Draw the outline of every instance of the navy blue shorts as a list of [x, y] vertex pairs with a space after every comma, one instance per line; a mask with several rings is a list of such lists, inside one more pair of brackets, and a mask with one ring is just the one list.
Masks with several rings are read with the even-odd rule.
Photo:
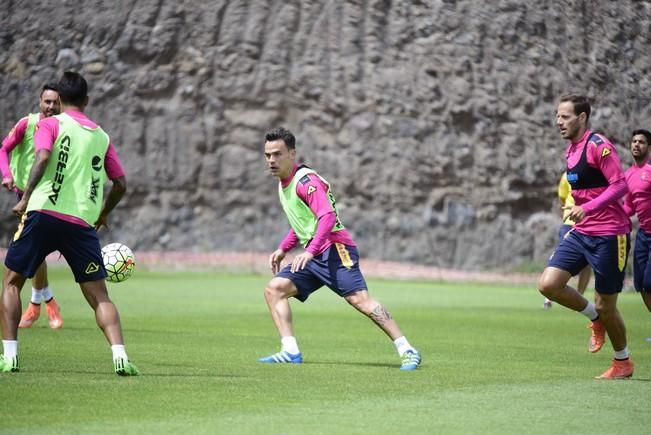
[[572, 275], [576, 275], [589, 264], [594, 271], [596, 292], [604, 294], [615, 294], [621, 292], [623, 283], [628, 255], [630, 240], [629, 234], [608, 236], [590, 236], [572, 230], [562, 239], [549, 260], [548, 266], [567, 271]]
[[634, 261], [633, 265], [634, 275], [634, 283], [635, 289], [639, 292], [651, 292], [651, 235], [643, 230], [639, 229], [636, 236], [634, 251]]
[[304, 269], [292, 273], [288, 264], [275, 276], [290, 279], [298, 290], [297, 299], [303, 302], [314, 292], [325, 285], [342, 297], [347, 296], [361, 290], [367, 290], [367, 285], [359, 267], [359, 255], [356, 247], [335, 243], [323, 252], [309, 261]]
[[79, 283], [100, 280], [107, 277], [103, 264], [99, 239], [94, 228], [71, 223], [40, 212], [32, 211], [27, 214], [27, 218], [22, 222], [7, 252], [5, 263], [6, 267], [28, 278], [32, 278], [40, 264], [44, 261], [47, 255], [58, 250], [66, 260], [75, 277], [75, 281]]
[[573, 227], [572, 225], [564, 224], [562, 224], [559, 229], [559, 243]]

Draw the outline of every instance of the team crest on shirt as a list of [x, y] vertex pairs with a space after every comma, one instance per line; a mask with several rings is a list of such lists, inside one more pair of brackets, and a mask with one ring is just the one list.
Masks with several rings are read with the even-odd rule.
[[309, 195], [313, 193], [317, 190], [315, 186], [311, 185], [308, 187], [307, 194], [308, 195]]
[[602, 150], [601, 157], [603, 158], [611, 154], [611, 152], [609, 148], [605, 148]]

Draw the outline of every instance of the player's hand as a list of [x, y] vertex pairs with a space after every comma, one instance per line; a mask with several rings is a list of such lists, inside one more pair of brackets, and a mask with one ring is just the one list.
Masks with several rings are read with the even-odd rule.
[[12, 177], [4, 177], [2, 180], [2, 186], [6, 188], [9, 192], [10, 191], [14, 190], [15, 185], [14, 181]]
[[106, 227], [108, 230], [108, 223], [107, 216], [100, 214], [100, 215], [94, 225], [96, 231], [99, 231], [101, 227]]
[[291, 272], [294, 273], [299, 270], [304, 269], [307, 264], [310, 260], [314, 258], [314, 255], [306, 251], [305, 251], [294, 258], [291, 265]]
[[278, 273], [280, 270], [281, 263], [284, 258], [286, 254], [285, 252], [279, 249], [278, 249], [271, 254], [269, 258], [269, 265], [274, 275]]
[[581, 221], [585, 216], [585, 212], [581, 206], [576, 205], [572, 206], [563, 207], [563, 210], [570, 210], [570, 214], [568, 216], [573, 222], [577, 223]]
[[24, 197], [12, 208], [12, 211], [17, 217], [21, 218], [25, 212], [27, 207], [27, 201]]

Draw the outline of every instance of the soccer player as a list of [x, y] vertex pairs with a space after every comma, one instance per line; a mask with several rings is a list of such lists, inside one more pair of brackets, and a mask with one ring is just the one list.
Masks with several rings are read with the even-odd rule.
[[[309, 167], [296, 164], [295, 136], [289, 131], [280, 127], [266, 133], [264, 151], [268, 168], [273, 176], [279, 179], [278, 189], [281, 205], [288, 219], [291, 228], [277, 250], [270, 255], [269, 264], [275, 277], [270, 280], [265, 289], [265, 298], [273, 320], [281, 339], [281, 351], [258, 360], [264, 363], [301, 363], [303, 358], [294, 335], [289, 297], [294, 297], [303, 303], [314, 292], [325, 285], [342, 297], [357, 310], [367, 316], [392, 339], [402, 362], [400, 370], [415, 370], [421, 362], [421, 354], [412, 347], [384, 306], [370, 296], [358, 262], [358, 251], [354, 242], [339, 218], [333, 193], [328, 182]], [[292, 263], [280, 270], [281, 263], [287, 253], [300, 244], [305, 249], [293, 259]]]
[[[3, 141], [0, 150], [0, 170], [2, 174], [2, 184], [7, 190], [16, 192], [19, 200], [22, 195], [35, 157], [33, 138], [37, 123], [44, 118], [56, 115], [60, 112], [59, 96], [55, 84], [45, 84], [42, 89], [39, 100], [40, 113], [32, 113], [22, 118]], [[20, 319], [19, 328], [30, 328], [40, 316], [41, 302], [44, 300], [50, 328], [57, 329], [62, 327], [63, 321], [60, 314], [60, 310], [48, 282], [46, 261], [44, 261], [37, 270], [32, 281], [32, 291], [31, 302]]]
[[[567, 175], [564, 171], [560, 179], [558, 187], [558, 197], [560, 201], [560, 205], [562, 212], [562, 224], [559, 229], [559, 241], [563, 239], [566, 235], [574, 226], [574, 222], [569, 217], [571, 208], [575, 203], [571, 193], [571, 187], [567, 180]], [[578, 275], [577, 291], [583, 296], [591, 278], [591, 270], [589, 266], [586, 266]], [[548, 309], [552, 307], [552, 301], [546, 297], [544, 300], [543, 308]]]
[[[115, 148], [104, 131], [83, 113], [88, 101], [86, 81], [79, 73], [65, 71], [57, 85], [63, 113], [40, 121], [34, 139], [36, 156], [22, 197], [12, 211], [19, 216], [28, 215], [6, 255], [2, 295], [0, 301], [0, 325], [2, 329], [4, 353], [0, 357], [0, 372], [19, 372], [17, 329], [20, 317], [20, 292], [27, 277], [31, 277], [47, 255], [57, 249], [66, 259], [85, 298], [94, 311], [97, 323], [111, 346], [115, 373], [125, 376], [139, 375], [139, 370], [129, 360], [125, 351], [119, 314], [116, 307], [109, 298], [105, 282], [106, 272], [103, 265], [99, 240], [96, 230], [107, 224], [107, 216], [126, 192], [126, 179]], [[103, 187], [107, 177], [114, 182], [104, 202]]]
[[649, 144], [651, 144], [651, 132], [643, 129], [633, 130], [630, 146], [630, 151], [635, 162], [625, 173], [629, 191], [625, 199], [624, 208], [629, 215], [637, 214], [639, 224], [634, 247], [634, 284], [636, 291], [640, 292], [647, 308], [651, 313], [651, 174], [651, 166], [649, 150]]
[[[622, 289], [625, 269], [628, 255], [631, 224], [620, 200], [628, 191], [620, 160], [614, 147], [603, 135], [592, 132], [588, 127], [591, 108], [586, 96], [566, 95], [561, 98], [556, 112], [556, 122], [562, 137], [570, 141], [566, 151], [567, 177], [576, 204], [571, 207], [569, 216], [575, 223], [574, 230], [561, 240], [539, 280], [539, 291], [546, 297], [587, 317], [591, 322], [592, 334], [588, 350], [593, 353], [601, 350], [607, 332], [616, 355], [611, 366], [597, 379], [618, 379], [631, 377], [635, 368], [627, 346], [625, 323], [617, 307], [617, 298]], [[589, 301], [575, 289], [567, 285], [570, 278], [588, 265], [592, 266], [595, 276], [595, 304]]]

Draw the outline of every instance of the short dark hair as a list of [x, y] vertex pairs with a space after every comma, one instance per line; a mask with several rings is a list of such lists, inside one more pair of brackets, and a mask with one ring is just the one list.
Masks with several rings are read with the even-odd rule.
[[87, 82], [79, 73], [67, 71], [62, 76], [57, 84], [58, 92], [62, 102], [78, 106], [84, 104], [87, 96]]
[[637, 135], [644, 135], [646, 138], [648, 144], [651, 145], [651, 132], [645, 129], [637, 129], [632, 132], [631, 138]]
[[580, 113], [586, 113], [586, 122], [590, 119], [591, 109], [590, 103], [587, 97], [582, 95], [572, 94], [566, 94], [561, 97], [560, 102], [569, 102], [573, 103], [575, 115], [580, 115]]
[[283, 140], [289, 151], [290, 150], [295, 149], [295, 136], [288, 130], [283, 127], [278, 127], [267, 132], [264, 139], [268, 142], [279, 140]]
[[45, 91], [49, 90], [54, 91], [58, 93], [58, 91], [57, 84], [53, 82], [48, 82], [43, 85], [41, 92], [39, 96], [42, 96]]

